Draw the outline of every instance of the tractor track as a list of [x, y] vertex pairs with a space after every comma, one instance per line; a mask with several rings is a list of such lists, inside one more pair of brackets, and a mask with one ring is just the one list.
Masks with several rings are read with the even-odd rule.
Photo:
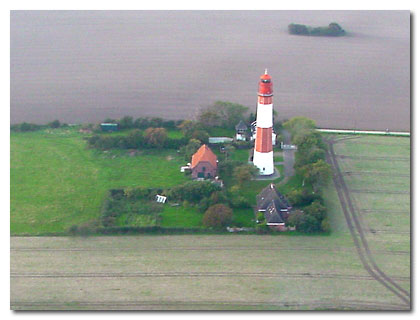
[[399, 174], [386, 172], [374, 171], [345, 171], [341, 173], [344, 176], [365, 175], [377, 175], [391, 177], [409, 177], [412, 175], [408, 174]]
[[270, 302], [264, 301], [208, 301], [175, 300], [169, 301], [155, 301], [157, 300], [141, 301], [85, 301], [59, 302], [42, 302], [20, 301], [10, 301], [11, 309], [15, 310], [31, 308], [46, 309], [51, 309], [51, 310], [63, 308], [67, 310], [72, 309], [90, 308], [99, 310], [103, 310], [127, 308], [136, 308], [148, 310], [155, 308], [162, 308], [166, 309], [173, 307], [176, 309], [181, 309], [187, 307], [194, 309], [194, 308], [218, 307], [222, 306], [230, 308], [234, 310], [239, 307], [268, 307], [291, 308], [300, 308], [304, 307], [313, 308], [321, 308], [333, 310], [340, 310], [349, 308], [360, 310], [407, 310], [407, 306], [403, 304], [393, 303], [388, 303], [368, 302], [356, 300], [348, 300], [332, 299], [328, 301], [321, 300], [308, 302], [290, 301], [274, 301]]
[[403, 214], [410, 214], [410, 210], [389, 210], [383, 209], [385, 210], [366, 209], [359, 209], [359, 211], [366, 214], [373, 213], [386, 213]]
[[353, 193], [362, 193], [366, 194], [367, 193], [371, 193], [376, 194], [374, 193], [383, 194], [410, 194], [410, 191], [401, 191], [393, 190], [367, 189], [350, 189], [349, 191]]
[[[379, 268], [374, 260], [365, 237], [364, 232], [356, 213], [348, 190], [343, 177], [334, 152], [333, 145], [334, 141], [327, 141], [328, 146], [327, 159], [334, 170], [333, 179], [346, 221], [354, 242], [361, 261], [368, 273], [388, 289], [400, 298], [407, 306], [411, 308], [411, 303], [410, 294], [389, 277]], [[347, 156], [347, 158], [352, 158], [375, 159], [382, 160], [382, 157], [351, 157]]]
[[[344, 159], [366, 160], [371, 160], [378, 161], [376, 160], [393, 161], [410, 161], [410, 158], [408, 157], [390, 157], [385, 156], [381, 157], [367, 156], [353, 156], [336, 154], [335, 153], [334, 157]], [[330, 142], [329, 142], [330, 144], [332, 143]]]
[[[81, 278], [137, 278], [182, 277], [219, 277], [235, 278], [240, 277], [263, 278], [289, 278], [298, 279], [302, 278], [321, 279], [363, 280], [376, 280], [370, 276], [360, 275], [332, 274], [330, 273], [298, 273], [278, 272], [274, 273], [254, 272], [173, 272], [137, 272], [115, 273], [111, 272], [87, 273], [68, 273], [64, 272], [60, 273], [56, 272], [50, 273], [14, 273], [12, 272], [10, 276], [12, 278]], [[396, 276], [395, 279], [399, 281], [409, 281], [410, 277], [400, 277]]]
[[[107, 247], [97, 248], [55, 248], [33, 247], [16, 247], [9, 249], [13, 252], [85, 252], [94, 252], [103, 251], [107, 252], [111, 251], [126, 252], [131, 252], [134, 250], [139, 250], [139, 248], [132, 248], [128, 247], [124, 248]], [[140, 251], [150, 251], [163, 250], [170, 251], [174, 250], [185, 251], [233, 251], [231, 250], [241, 251], [260, 250], [260, 247], [185, 247], [151, 247], [147, 248], [141, 248]], [[354, 252], [355, 248], [339, 247], [287, 247], [277, 246], [273, 248], [269, 248], [264, 251], [274, 251], [278, 252], [278, 250], [287, 251], [312, 251], [345, 252]], [[376, 253], [395, 254], [410, 254], [410, 251], [384, 250], [375, 250]]]

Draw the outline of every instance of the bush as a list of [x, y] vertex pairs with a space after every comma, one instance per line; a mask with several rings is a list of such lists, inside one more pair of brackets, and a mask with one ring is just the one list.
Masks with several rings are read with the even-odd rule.
[[218, 167], [218, 175], [224, 180], [231, 178], [233, 173], [234, 169], [235, 168], [239, 166], [243, 165], [243, 162], [236, 160], [227, 160], [221, 159], [223, 160], [219, 160]]
[[208, 208], [205, 213], [203, 219], [203, 223], [206, 227], [221, 228], [228, 225], [232, 220], [232, 218], [233, 214], [231, 209], [225, 205], [223, 204], [217, 204]]
[[59, 128], [60, 126], [61, 125], [59, 120], [55, 120], [53, 121], [49, 123], [48, 122], [48, 127], [53, 128]]
[[235, 167], [233, 171], [233, 175], [236, 182], [240, 185], [244, 184], [244, 183], [249, 181], [259, 173], [258, 169], [255, 165], [251, 164], [242, 164], [242, 165]]
[[269, 228], [266, 224], [265, 220], [262, 222], [257, 224], [256, 227], [256, 232], [259, 234], [265, 234], [269, 233], [270, 229]]
[[321, 230], [326, 233], [330, 233], [331, 231], [330, 223], [329, 222], [327, 218], [326, 217], [323, 221], [322, 219], [321, 226]]
[[145, 138], [146, 144], [150, 146], [151, 147], [161, 148], [164, 146], [167, 139], [167, 133], [166, 129], [162, 128], [147, 128], [145, 132]]
[[305, 189], [294, 190], [290, 191], [287, 195], [287, 198], [292, 206], [295, 207], [304, 207], [310, 205], [312, 202], [316, 200], [323, 204], [323, 200], [320, 194], [312, 192], [307, 189], [303, 188]]

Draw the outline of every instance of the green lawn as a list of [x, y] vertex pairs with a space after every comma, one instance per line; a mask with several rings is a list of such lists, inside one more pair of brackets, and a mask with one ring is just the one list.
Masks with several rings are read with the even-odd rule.
[[183, 227], [187, 228], [192, 227], [202, 227], [202, 222], [203, 214], [198, 212], [196, 208], [192, 207], [186, 207], [181, 205], [173, 207], [166, 205], [163, 211], [160, 215], [161, 215], [161, 221], [160, 225], [164, 227]]
[[104, 197], [108, 189], [129, 186], [166, 187], [176, 185], [189, 179], [179, 172], [179, 168], [185, 161], [173, 150], [145, 150], [138, 156], [131, 157], [123, 152], [100, 152], [86, 149], [86, 142], [82, 139], [83, 135], [78, 133], [76, 128], [48, 130], [24, 133], [11, 132], [11, 234], [30, 234], [59, 233], [65, 231], [73, 224], [80, 224], [98, 218]]

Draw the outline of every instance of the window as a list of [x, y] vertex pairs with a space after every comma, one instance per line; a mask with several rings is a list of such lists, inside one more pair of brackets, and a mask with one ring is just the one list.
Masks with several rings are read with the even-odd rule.
[[204, 165], [202, 168], [203, 173], [204, 172], [206, 171], [206, 167]]

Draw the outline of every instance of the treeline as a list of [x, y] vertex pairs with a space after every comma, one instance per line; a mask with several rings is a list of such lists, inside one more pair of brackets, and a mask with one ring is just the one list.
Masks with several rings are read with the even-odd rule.
[[[118, 128], [123, 130], [126, 129], [133, 129], [138, 128], [136, 129], [158, 128], [174, 129], [181, 124], [183, 120], [166, 120], [162, 118], [158, 117], [148, 118], [150, 117], [140, 117], [136, 119], [130, 116], [125, 116], [119, 119], [114, 119], [108, 118], [103, 121], [103, 123], [113, 123], [118, 124]], [[100, 131], [100, 124], [97, 124], [95, 129]]]
[[168, 137], [167, 130], [164, 128], [149, 128], [144, 132], [138, 129], [133, 130], [126, 135], [100, 135], [96, 134], [90, 137], [86, 138], [89, 147], [101, 150], [118, 149], [142, 149], [159, 148], [178, 149], [187, 143], [188, 139], [187, 137], [173, 138]]
[[296, 24], [292, 23], [293, 24], [289, 24], [288, 28], [289, 34], [297, 35], [316, 36], [330, 36], [334, 37], [339, 36], [343, 36], [347, 33], [345, 31], [339, 24], [335, 23], [331, 23], [326, 27], [315, 27], [315, 28], [308, 26], [300, 24]]
[[316, 126], [313, 120], [303, 117], [295, 117], [284, 123], [284, 127], [292, 134], [292, 143], [298, 147], [295, 153], [295, 169], [297, 174], [303, 177], [303, 187], [299, 190], [294, 190], [288, 193], [287, 197], [295, 209], [288, 218], [288, 226], [295, 226], [297, 230], [307, 233], [322, 232], [330, 232], [330, 227], [327, 215], [327, 209], [324, 204], [324, 201], [320, 193], [320, 187], [325, 186], [331, 178], [332, 171], [329, 164], [325, 162], [326, 150], [326, 146], [322, 139], [321, 134], [315, 130]]
[[35, 131], [49, 128], [56, 129], [54, 128], [68, 127], [68, 124], [64, 123], [60, 123], [60, 121], [59, 120], [55, 120], [45, 125], [41, 125], [37, 124], [24, 122], [19, 124], [14, 124], [10, 126], [10, 130], [16, 132], [24, 132]]

